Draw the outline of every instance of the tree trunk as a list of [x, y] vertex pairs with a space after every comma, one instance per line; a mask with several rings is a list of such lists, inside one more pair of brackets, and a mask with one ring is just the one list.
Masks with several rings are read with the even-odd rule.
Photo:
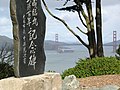
[[96, 0], [96, 28], [97, 42], [97, 53], [98, 57], [103, 57], [104, 55], [103, 47], [102, 36], [102, 21], [101, 8], [101, 0]]
[[87, 24], [89, 24], [90, 28], [88, 26], [88, 34], [89, 48], [89, 53], [91, 58], [93, 58], [97, 56], [96, 42], [95, 36], [94, 25], [94, 21], [93, 17], [92, 10], [91, 0], [89, 0], [86, 4], [88, 15], [88, 20], [89, 20]]

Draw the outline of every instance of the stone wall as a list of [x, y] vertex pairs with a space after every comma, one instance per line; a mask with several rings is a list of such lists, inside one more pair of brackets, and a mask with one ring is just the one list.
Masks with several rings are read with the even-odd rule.
[[46, 74], [32, 76], [19, 78], [15, 78], [13, 77], [5, 79], [0, 80], [0, 90], [61, 90], [62, 88], [61, 89], [62, 85], [62, 80], [60, 74], [56, 73], [44, 73]]
[[64, 78], [66, 79], [62, 80], [60, 74], [56, 73], [44, 73], [46, 74], [32, 76], [28, 77], [18, 78], [9, 78], [0, 80], [0, 90], [120, 90], [120, 87], [115, 85], [107, 85], [100, 88], [92, 87], [81, 87], [79, 83], [74, 75], [71, 75]]

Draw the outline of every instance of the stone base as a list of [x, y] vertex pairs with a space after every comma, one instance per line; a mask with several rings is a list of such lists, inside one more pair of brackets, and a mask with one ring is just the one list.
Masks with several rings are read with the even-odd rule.
[[38, 75], [26, 77], [18, 78], [13, 78], [13, 77], [5, 79], [0, 80], [0, 90], [61, 90], [62, 88], [62, 80], [60, 74], [56, 73], [47, 73], [39, 75]]

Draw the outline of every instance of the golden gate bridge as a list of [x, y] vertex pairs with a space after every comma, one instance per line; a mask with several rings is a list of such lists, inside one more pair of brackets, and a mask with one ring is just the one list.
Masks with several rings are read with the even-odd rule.
[[[119, 41], [118, 36], [120, 35], [117, 35], [117, 31], [114, 30], [112, 33], [113, 36], [112, 37], [113, 41], [112, 39], [113, 44], [110, 46], [113, 46], [113, 52], [116, 52], [117, 48], [119, 44], [117, 42], [118, 39]], [[59, 45], [58, 44], [59, 40], [58, 42], [59, 38], [59, 35], [57, 34], [55, 34], [55, 45], [56, 43], [55, 47], [57, 50]], [[106, 36], [109, 38], [108, 36], [112, 34], [111, 33], [110, 31], [109, 35]]]

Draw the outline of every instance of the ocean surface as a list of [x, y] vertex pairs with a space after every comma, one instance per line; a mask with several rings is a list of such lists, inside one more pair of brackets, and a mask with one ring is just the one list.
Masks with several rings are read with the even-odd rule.
[[[70, 46], [65, 46], [74, 50], [74, 52], [60, 53], [56, 52], [58, 51], [51, 50], [47, 50], [45, 51], [46, 55], [46, 62], [45, 71], [50, 71], [48, 70], [53, 71], [60, 73], [61, 73], [65, 70], [69, 68], [70, 68], [74, 67], [77, 61], [82, 58], [86, 58], [89, 57], [88, 51], [84, 46], [80, 45], [74, 45]], [[114, 53], [113, 52], [113, 47], [111, 46], [104, 46], [104, 52], [105, 56], [113, 56], [116, 54]]]

